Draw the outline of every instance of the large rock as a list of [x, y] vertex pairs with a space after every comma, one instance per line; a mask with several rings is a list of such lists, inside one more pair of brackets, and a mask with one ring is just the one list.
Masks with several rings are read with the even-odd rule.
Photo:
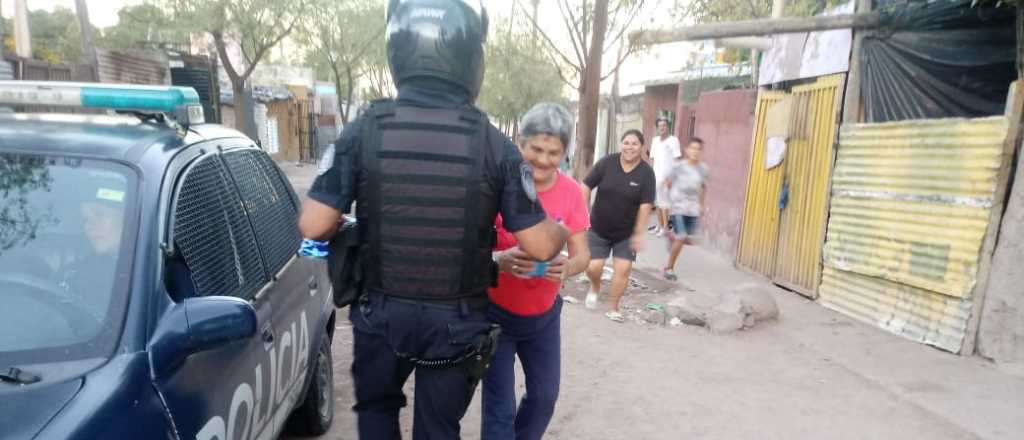
[[646, 309], [641, 312], [642, 319], [647, 322], [651, 324], [660, 325], [665, 325], [667, 320], [666, 313], [660, 310]]
[[713, 308], [708, 316], [707, 323], [708, 328], [714, 333], [726, 333], [736, 331], [744, 328], [749, 314], [749, 309], [744, 306], [739, 296], [735, 294], [726, 294], [721, 297], [721, 301]]
[[675, 318], [688, 325], [704, 326], [710, 313], [712, 308], [717, 304], [719, 300], [717, 296], [698, 293], [684, 295], [674, 299], [666, 305], [666, 309], [668, 316]]
[[777, 318], [779, 314], [779, 308], [773, 296], [767, 287], [759, 284], [749, 283], [738, 287], [735, 292], [744, 306], [748, 308], [752, 317], [755, 322], [761, 322]]

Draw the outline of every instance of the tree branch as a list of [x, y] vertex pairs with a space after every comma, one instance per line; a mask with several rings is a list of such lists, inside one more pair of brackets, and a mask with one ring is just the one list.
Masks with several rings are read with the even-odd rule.
[[570, 19], [571, 15], [571, 12], [567, 13], [563, 8], [563, 4], [564, 0], [563, 0], [558, 3], [561, 17], [569, 35], [572, 46], [580, 66], [585, 66], [585, 58], [581, 52], [581, 46], [580, 41], [577, 37], [576, 32], [578, 32], [578, 28], [574, 19]]
[[575, 65], [557, 46], [542, 28], [538, 24], [532, 17], [530, 20], [534, 28], [543, 38], [550, 51], [556, 53], [567, 64], [572, 67], [578, 72], [582, 71], [583, 67]]
[[622, 65], [629, 55], [635, 52], [635, 47], [630, 45], [623, 54], [616, 62], [613, 67], [608, 73], [601, 77], [601, 81], [603, 81], [614, 74]]
[[635, 3], [635, 8], [631, 10], [628, 20], [611, 41], [608, 41], [608, 44], [603, 51], [603, 53], [607, 53], [616, 43], [622, 40], [625, 35], [625, 33], [629, 28], [639, 13], [643, 5], [643, 0], [640, 0]]

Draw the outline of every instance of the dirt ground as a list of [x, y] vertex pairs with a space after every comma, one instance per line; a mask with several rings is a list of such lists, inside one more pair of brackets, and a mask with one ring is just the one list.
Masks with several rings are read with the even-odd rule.
[[[956, 356], [906, 340], [837, 314], [793, 293], [769, 286], [782, 314], [777, 321], [758, 324], [754, 329], [723, 335], [713, 334], [701, 327], [651, 325], [631, 319], [619, 324], [604, 318], [605, 303], [597, 312], [567, 303], [562, 316], [563, 371], [560, 399], [545, 439], [976, 439], [1022, 439], [1024, 430], [1024, 377], [1011, 375], [978, 358]], [[653, 238], [638, 259], [635, 281], [624, 300], [628, 310], [640, 310], [650, 303], [663, 303], [694, 290], [730, 289], [744, 283], [768, 283], [734, 268], [731, 263], [698, 248], [686, 248], [677, 270], [682, 282], [674, 284], [658, 279], [656, 273], [666, 256], [663, 244]], [[328, 439], [357, 439], [349, 370], [352, 350], [351, 329], [346, 319], [339, 319], [334, 346], [336, 414]], [[479, 396], [463, 420], [463, 439], [479, 439]], [[300, 194], [305, 193], [314, 172], [310, 166], [300, 168], [283, 164]], [[411, 438], [411, 406], [402, 413], [404, 438]], [[569, 279], [564, 291], [582, 293], [588, 284]], [[412, 397], [411, 379], [406, 392]]]

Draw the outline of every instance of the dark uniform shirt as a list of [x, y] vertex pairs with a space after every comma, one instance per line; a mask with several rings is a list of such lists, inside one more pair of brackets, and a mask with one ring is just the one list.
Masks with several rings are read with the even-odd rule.
[[[535, 201], [529, 202], [532, 206], [524, 207], [525, 201], [536, 197], [524, 197], [523, 177], [521, 173], [522, 157], [517, 147], [494, 127], [489, 124], [488, 145], [484, 145], [484, 169], [482, 173], [495, 194], [499, 197], [498, 206], [507, 230], [517, 232], [538, 224], [546, 217], [539, 203]], [[356, 189], [358, 184], [359, 152], [361, 126], [363, 119], [359, 117], [347, 124], [335, 146], [333, 161], [315, 180], [309, 192], [310, 198], [334, 208], [343, 213], [350, 212], [352, 203], [356, 198]], [[471, 104], [465, 92], [458, 88], [443, 82], [426, 79], [409, 83], [399, 89], [398, 105], [404, 105], [431, 108], [459, 108]]]

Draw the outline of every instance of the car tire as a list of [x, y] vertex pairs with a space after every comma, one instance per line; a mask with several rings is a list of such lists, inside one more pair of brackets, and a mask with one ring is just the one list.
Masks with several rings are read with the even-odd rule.
[[312, 372], [312, 376], [302, 404], [295, 410], [288, 421], [287, 430], [293, 434], [307, 436], [317, 436], [326, 433], [329, 429], [333, 421], [334, 411], [333, 380], [333, 362], [331, 350], [331, 342], [328, 335], [324, 334], [321, 338], [321, 342]]

